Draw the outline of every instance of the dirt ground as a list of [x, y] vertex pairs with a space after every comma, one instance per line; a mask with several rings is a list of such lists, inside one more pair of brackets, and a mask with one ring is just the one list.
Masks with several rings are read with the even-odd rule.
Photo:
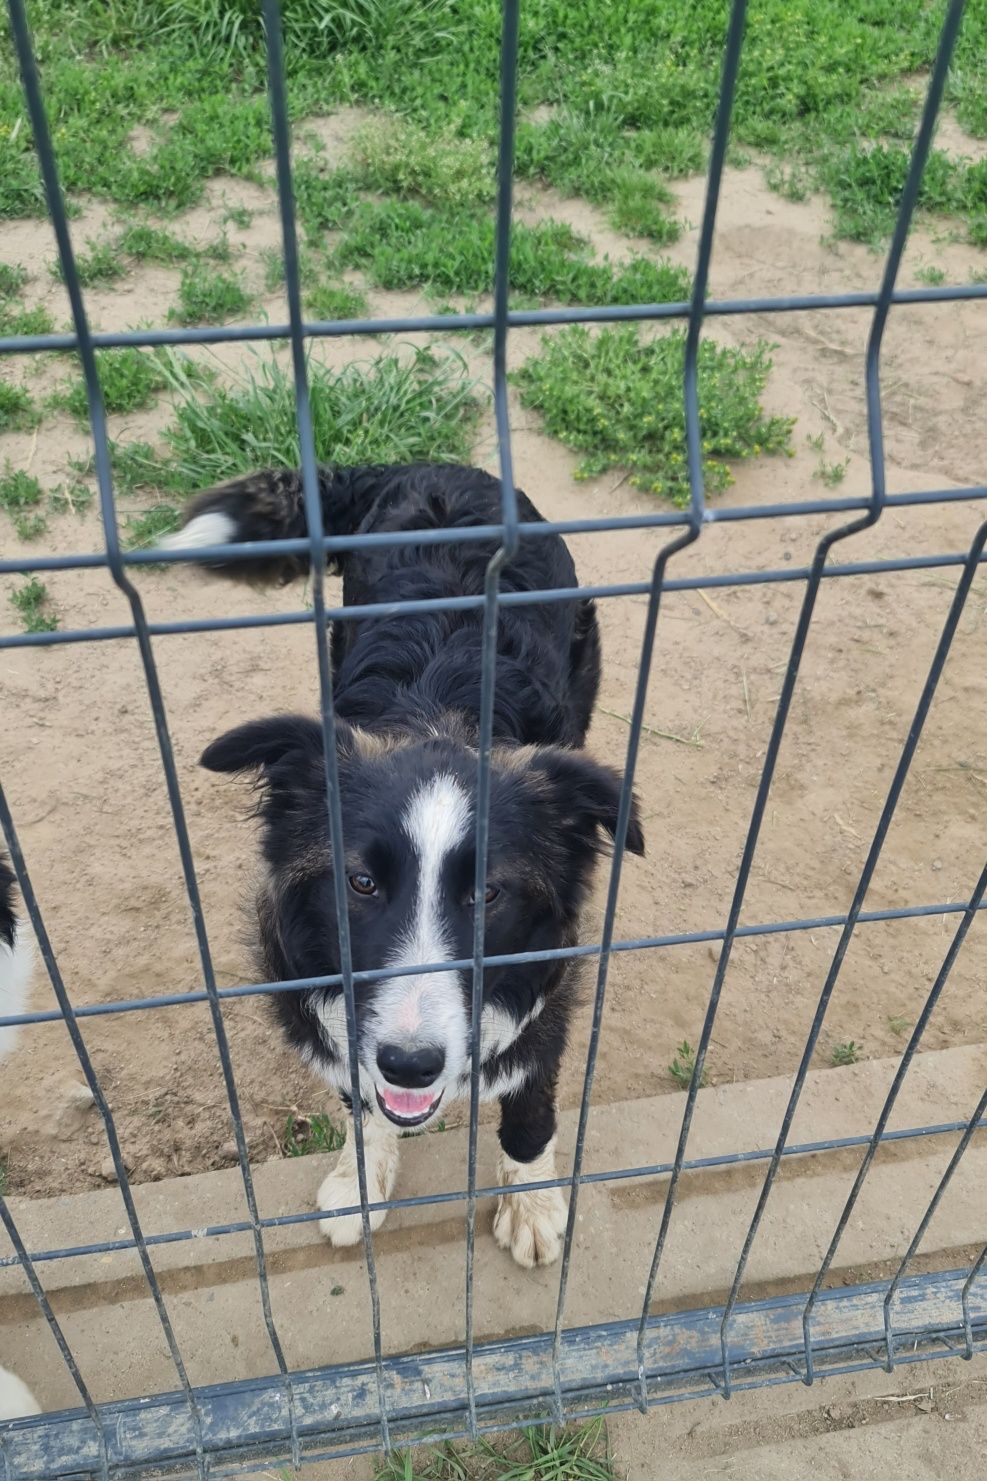
[[[77, 1005], [198, 988], [202, 981], [136, 646], [118, 641], [0, 652], [0, 769], [64, 976]], [[667, 594], [662, 610], [637, 775], [649, 853], [624, 867], [617, 938], [722, 929], [803, 589], [795, 583]], [[753, 923], [846, 911], [951, 597], [955, 569], [826, 580], [821, 593], [741, 919]], [[313, 708], [316, 690], [312, 628], [291, 627], [159, 638], [155, 644], [217, 974], [222, 985], [250, 980], [244, 913], [255, 865], [246, 789], [197, 770], [201, 748], [228, 725], [278, 709]], [[987, 573], [975, 585], [869, 895], [868, 909], [964, 900], [984, 863]], [[869, 492], [864, 366], [868, 311], [712, 319], [707, 332], [729, 345], [765, 336], [777, 343], [766, 399], [769, 410], [796, 415], [795, 456], [746, 464], [716, 509]], [[137, 1181], [222, 1166], [234, 1160], [229, 1113], [207, 1009], [194, 1005], [88, 1020], [83, 1027]], [[888, 328], [882, 364], [889, 492], [982, 483], [987, 465], [982, 304], [896, 307]], [[827, 244], [823, 202], [790, 203], [769, 192], [756, 167], [727, 176], [711, 280], [714, 297], [876, 288], [882, 261], [864, 248]], [[612, 963], [594, 1096], [603, 1103], [677, 1088], [667, 1069], [681, 1040], [697, 1041], [718, 952], [704, 945], [619, 954]], [[709, 1056], [714, 1083], [794, 1071], [837, 938], [832, 928], [737, 942]], [[63, 1027], [34, 1026], [5, 1070], [3, 1146], [13, 1192], [45, 1194], [98, 1186], [107, 1149], [97, 1120], [71, 1093], [81, 1076]], [[958, 918], [939, 914], [915, 921], [862, 925], [852, 941], [821, 1037], [817, 1062], [828, 1063], [834, 1044], [852, 1040], [870, 1057], [898, 1052], [939, 966]], [[229, 1002], [224, 1011], [253, 1159], [280, 1155], [288, 1111], [331, 1109], [325, 1092], [281, 1044], [258, 999]], [[515, 476], [548, 518], [635, 514], [655, 504], [615, 475], [576, 483], [575, 460], [514, 403]], [[674, 559], [671, 576], [805, 566], [833, 516], [709, 525], [696, 546]], [[960, 503], [889, 510], [873, 530], [836, 549], [832, 563], [967, 550], [987, 505]], [[605, 676], [589, 745], [600, 758], [623, 758], [646, 603], [626, 596], [601, 603]], [[152, 619], [301, 608], [302, 589], [255, 594], [172, 568], [137, 576]], [[983, 1037], [984, 928], [975, 926], [924, 1040], [930, 1050]], [[162, 322], [177, 289], [178, 271], [150, 267], [87, 295], [93, 323], [105, 330]], [[255, 211], [242, 263], [259, 291], [262, 248], [279, 240], [272, 196], [256, 187], [217, 180], [206, 204], [177, 222], [194, 239], [216, 236], [224, 207], [243, 201]], [[582, 583], [647, 580], [661, 536], [635, 530], [572, 540]], [[0, 439], [0, 457], [54, 485], [90, 443], [71, 421]], [[104, 571], [47, 576], [64, 629], [127, 622], [127, 609]], [[5, 223], [0, 256], [39, 272], [30, 288], [62, 320], [61, 292], [36, 265], [53, 253], [46, 223]], [[525, 193], [521, 212], [565, 217], [616, 258], [650, 248], [613, 234], [586, 204]], [[973, 249], [917, 233], [902, 284], [932, 263], [961, 283], [985, 265]], [[99, 549], [98, 519], [54, 518], [48, 549]], [[590, 1015], [582, 1014], [564, 1075], [562, 1102], [578, 1101]], [[151, 439], [169, 418], [164, 402], [150, 413], [112, 419], [113, 436]], [[313, 353], [334, 366], [379, 352], [375, 342], [319, 342]], [[817, 479], [820, 434], [827, 463], [850, 458], [844, 483], [831, 492]], [[374, 313], [421, 311], [417, 295], [371, 293]], [[680, 187], [682, 214], [699, 223], [703, 181]], [[2, 370], [38, 387], [65, 373], [8, 364]], [[108, 213], [95, 204], [75, 228], [76, 241], [95, 235]], [[606, 882], [603, 870], [583, 938], [596, 939]], [[496, 447], [488, 418], [475, 460], [496, 468]], [[515, 366], [537, 345], [536, 334], [520, 330], [510, 345]], [[693, 225], [670, 255], [691, 266], [698, 235]], [[210, 354], [234, 367], [246, 352], [227, 345]], [[469, 362], [487, 383], [490, 363], [473, 344]], [[264, 297], [271, 319], [285, 317], [280, 298]], [[23, 548], [4, 525], [5, 554]], [[39, 977], [33, 1005], [52, 1001]], [[6, 627], [10, 578], [0, 578]]]

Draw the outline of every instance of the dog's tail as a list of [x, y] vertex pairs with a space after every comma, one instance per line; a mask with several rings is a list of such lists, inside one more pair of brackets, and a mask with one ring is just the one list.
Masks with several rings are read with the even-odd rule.
[[[185, 508], [182, 528], [161, 540], [164, 549], [198, 549], [221, 544], [308, 538], [301, 470], [284, 468], [257, 472], [205, 490], [193, 497]], [[321, 465], [318, 470], [318, 484], [324, 530], [331, 535], [352, 534], [380, 495], [379, 469], [335, 469]], [[288, 581], [308, 571], [309, 557], [305, 552], [297, 554], [272, 553], [243, 559], [207, 561], [208, 568], [232, 579], [250, 582]], [[329, 566], [339, 568], [339, 558], [330, 558]]]

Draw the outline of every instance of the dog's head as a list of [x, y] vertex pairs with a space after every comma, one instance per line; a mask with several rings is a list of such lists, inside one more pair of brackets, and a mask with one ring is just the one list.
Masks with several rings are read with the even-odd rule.
[[[340, 947], [334, 888], [338, 871], [345, 881], [353, 968], [358, 971], [417, 967], [473, 958], [477, 753], [452, 735], [379, 737], [337, 721], [338, 762], [345, 856], [337, 862], [330, 844], [321, 725], [305, 717], [282, 716], [243, 725], [209, 745], [201, 764], [219, 772], [255, 771], [261, 791], [260, 812], [268, 877], [258, 905], [267, 968], [283, 980], [339, 973]], [[495, 748], [491, 768], [485, 932], [485, 956], [547, 951], [571, 944], [596, 857], [617, 826], [621, 779], [583, 753], [548, 747]], [[423, 1124], [468, 1084], [471, 970], [436, 973], [405, 971], [355, 987], [362, 1097], [400, 1125]], [[502, 1053], [543, 1006], [543, 989], [559, 977], [559, 961], [484, 969], [481, 1064]], [[330, 988], [307, 999], [322, 1051], [315, 1058], [338, 1084], [347, 1083], [345, 1009], [340, 988]], [[627, 849], [643, 854], [643, 839], [635, 804], [627, 830]]]

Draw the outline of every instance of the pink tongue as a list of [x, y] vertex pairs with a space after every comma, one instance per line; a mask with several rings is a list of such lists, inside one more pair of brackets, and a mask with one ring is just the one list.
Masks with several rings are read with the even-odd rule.
[[381, 1094], [387, 1109], [397, 1115], [409, 1117], [423, 1114], [429, 1109], [435, 1098], [431, 1090], [418, 1092], [387, 1086], [381, 1088]]

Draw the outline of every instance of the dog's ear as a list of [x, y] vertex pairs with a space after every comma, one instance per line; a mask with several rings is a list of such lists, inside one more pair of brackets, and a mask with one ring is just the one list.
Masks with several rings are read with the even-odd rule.
[[[622, 781], [618, 773], [609, 767], [596, 762], [583, 752], [552, 748], [535, 750], [532, 764], [535, 770], [542, 773], [556, 792], [561, 806], [566, 813], [583, 821], [588, 827], [601, 829], [614, 839], [616, 833]], [[637, 798], [632, 794], [626, 837], [626, 848], [633, 853], [642, 857], [645, 847]]]
[[223, 734], [207, 747], [200, 758], [200, 765], [215, 772], [234, 773], [255, 769], [265, 772], [289, 755], [308, 758], [321, 754], [322, 734], [320, 725], [310, 718], [296, 715], [280, 715], [246, 723]]

